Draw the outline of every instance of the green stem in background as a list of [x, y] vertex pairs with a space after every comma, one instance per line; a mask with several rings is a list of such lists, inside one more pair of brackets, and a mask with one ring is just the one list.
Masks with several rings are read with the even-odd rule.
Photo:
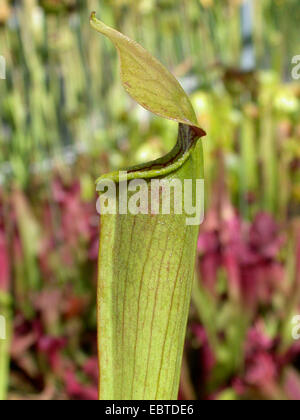
[[241, 129], [241, 139], [240, 143], [241, 153], [241, 173], [242, 191], [243, 191], [241, 212], [245, 217], [249, 219], [251, 215], [251, 209], [248, 208], [248, 197], [258, 191], [258, 169], [256, 136], [256, 124], [255, 120], [251, 114], [251, 104], [245, 107], [245, 117], [244, 117]]
[[[100, 399], [176, 399], [178, 394], [183, 348], [194, 273], [196, 248], [199, 226], [187, 226], [187, 214], [178, 214], [172, 205], [170, 214], [106, 214], [102, 210], [100, 236], [98, 294], [98, 335], [100, 370]], [[198, 125], [194, 111], [187, 96], [177, 81], [163, 66], [138, 44], [102, 23], [92, 13], [91, 22], [92, 27], [109, 38], [117, 48], [120, 57], [122, 82], [128, 93], [145, 108], [158, 115], [179, 122], [179, 132], [177, 144], [167, 156], [156, 161], [128, 169], [128, 180], [145, 179], [149, 196], [152, 179], [176, 181], [193, 180], [193, 203], [196, 199], [196, 180], [203, 178], [203, 167], [202, 144], [196, 141], [205, 134]], [[117, 197], [125, 182], [116, 172], [102, 177], [98, 181], [98, 188], [109, 179], [117, 183]], [[170, 201], [174, 203], [175, 194], [172, 190]], [[161, 191], [158, 199], [161, 205], [162, 195]], [[101, 211], [105, 204], [102, 200]]]
[[[0, 326], [0, 401], [6, 400], [9, 380], [9, 373], [10, 353], [11, 337], [12, 323], [11, 302], [11, 298], [9, 294], [3, 291], [0, 291], [0, 316], [1, 314]], [[5, 337], [1, 336], [2, 333], [5, 333]], [[4, 325], [1, 324], [4, 319]]]
[[[29, 294], [30, 292], [39, 290], [41, 286], [39, 272], [37, 262], [40, 234], [39, 227], [26, 200], [19, 189], [15, 189], [12, 194], [12, 201], [14, 210], [16, 215], [16, 219], [22, 245], [24, 262], [23, 260], [22, 263], [16, 261], [17, 266], [16, 285], [16, 291], [19, 295], [18, 302], [26, 317], [30, 318], [34, 315], [34, 311], [30, 303]], [[25, 278], [27, 282], [23, 282]]]
[[274, 132], [274, 124], [271, 106], [271, 102], [263, 104], [261, 110], [261, 135], [260, 139], [261, 155], [261, 159], [263, 163], [263, 205], [266, 211], [272, 213], [277, 210], [277, 187], [276, 154], [277, 153]]

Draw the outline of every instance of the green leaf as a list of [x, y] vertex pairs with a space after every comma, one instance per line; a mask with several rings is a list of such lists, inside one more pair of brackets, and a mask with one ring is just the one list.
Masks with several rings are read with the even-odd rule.
[[113, 42], [119, 53], [121, 64], [121, 75], [123, 84], [126, 91], [141, 105], [148, 110], [159, 116], [192, 126], [199, 127], [195, 113], [188, 97], [183, 89], [176, 79], [158, 60], [153, 57], [141, 46], [119, 32], [109, 27], [97, 19], [94, 11], [91, 16], [91, 26], [99, 32], [106, 36]]
[[[101, 210], [98, 291], [98, 336], [100, 371], [100, 399], [106, 400], [165, 399], [176, 399], [178, 394], [182, 357], [194, 272], [196, 248], [199, 226], [190, 226], [186, 224], [187, 214], [178, 214], [175, 210], [175, 192], [171, 190], [171, 214], [136, 214], [106, 214]], [[150, 190], [152, 179], [176, 181], [193, 180], [193, 202], [196, 202], [196, 180], [203, 178], [203, 166], [202, 143], [196, 140], [205, 134], [197, 124], [195, 114], [187, 96], [175, 78], [156, 60], [138, 44], [100, 22], [92, 14], [91, 25], [112, 40], [120, 53], [122, 78], [126, 90], [144, 107], [161, 116], [175, 120], [180, 124], [177, 143], [172, 151], [161, 159], [127, 169], [127, 180], [143, 179], [146, 183], [147, 193], [151, 197]], [[99, 191], [108, 179], [116, 182], [117, 201], [115, 207], [119, 208], [119, 194], [125, 180], [116, 172], [102, 176], [98, 181]], [[162, 201], [162, 191], [159, 196], [160, 205]], [[129, 193], [129, 201], [134, 193]]]

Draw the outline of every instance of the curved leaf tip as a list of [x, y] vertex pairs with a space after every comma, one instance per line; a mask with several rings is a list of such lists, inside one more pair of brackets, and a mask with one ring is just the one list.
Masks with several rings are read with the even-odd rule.
[[92, 12], [90, 20], [91, 26], [96, 30], [110, 39], [114, 44], [119, 54], [121, 65], [121, 76], [124, 88], [134, 100], [146, 109], [159, 116], [176, 121], [193, 127], [200, 137], [207, 135], [199, 126], [193, 107], [187, 95], [175, 77], [155, 58], [140, 45], [114, 29], [109, 27], [96, 18], [96, 13]]

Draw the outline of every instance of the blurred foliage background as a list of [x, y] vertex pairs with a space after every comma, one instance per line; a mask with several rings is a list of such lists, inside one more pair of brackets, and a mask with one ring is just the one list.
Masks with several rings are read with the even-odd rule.
[[180, 399], [300, 399], [300, 342], [292, 337], [294, 316], [300, 313], [300, 82], [292, 79], [292, 57], [300, 54], [300, 0], [0, 0], [0, 54], [6, 59], [6, 80], [0, 80], [0, 315], [6, 317], [7, 339], [0, 341], [0, 399], [97, 399], [96, 301], [96, 279], [98, 223], [94, 180], [103, 173], [157, 158], [171, 149], [177, 136], [177, 124], [154, 117], [133, 102], [121, 88], [116, 54], [112, 45], [89, 29], [89, 14], [94, 9], [102, 20], [139, 42], [164, 63], [178, 78], [191, 97], [200, 123], [209, 135], [204, 139], [206, 190], [206, 219], [200, 231], [194, 289], [183, 364]]

